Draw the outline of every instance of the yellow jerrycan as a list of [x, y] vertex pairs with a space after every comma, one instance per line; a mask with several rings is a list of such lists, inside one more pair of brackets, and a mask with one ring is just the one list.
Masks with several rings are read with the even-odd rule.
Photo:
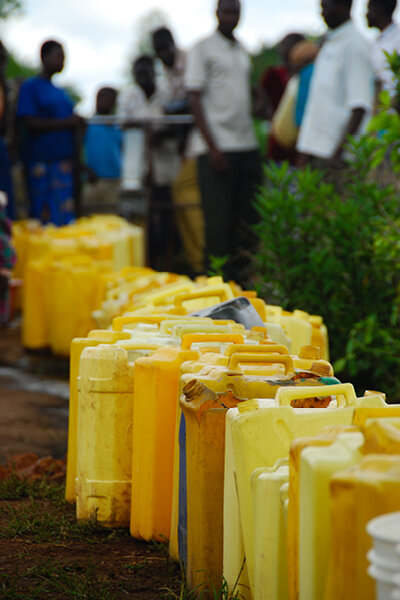
[[95, 516], [100, 523], [110, 527], [129, 526], [130, 516], [133, 409], [134, 363], [130, 363], [127, 350], [120, 346], [102, 346], [85, 348], [81, 354], [79, 376], [79, 397], [77, 459], [77, 520], [87, 520]]
[[[330, 518], [333, 535], [325, 598], [329, 600], [340, 597], [347, 599], [375, 598], [372, 581], [366, 575], [368, 552], [371, 546], [371, 540], [366, 533], [366, 524], [372, 517], [398, 509], [400, 476], [399, 468], [400, 460], [400, 419], [389, 418], [370, 419], [363, 429], [365, 443], [362, 449], [363, 454], [369, 454], [357, 466], [334, 475], [331, 481], [331, 507]], [[395, 494], [392, 488], [394, 480], [396, 483]], [[342, 514], [336, 514], [339, 508]], [[350, 514], [352, 519], [346, 522]], [[390, 485], [390, 491], [386, 488]]]
[[[223, 526], [223, 493], [225, 429], [225, 413], [231, 402], [235, 405], [241, 400], [258, 396], [271, 397], [283, 382], [278, 376], [247, 377], [240, 371], [227, 370], [223, 367], [216, 367], [205, 374], [198, 373], [195, 379], [189, 374], [181, 376], [182, 391], [188, 393], [190, 386], [195, 384], [196, 396], [186, 400], [182, 394], [180, 402], [185, 414], [179, 425], [180, 448], [179, 457], [180, 466], [179, 471], [180, 493], [185, 489], [179, 505], [179, 524], [178, 529], [181, 541], [179, 551], [181, 561], [186, 565], [189, 585], [195, 587], [204, 583], [206, 573], [214, 584], [221, 583], [223, 556], [222, 538]], [[290, 373], [294, 373], [291, 357], [287, 355], [249, 355], [252, 361], [260, 360], [268, 365], [282, 363]], [[208, 409], [199, 419], [199, 413], [207, 408], [210, 395], [226, 394], [218, 411]], [[238, 354], [231, 357], [232, 363], [239, 365], [243, 355]]]
[[267, 314], [265, 301], [262, 299], [257, 297], [257, 292], [252, 290], [247, 290], [243, 291], [239, 291], [239, 295], [248, 298], [253, 306], [256, 310], [263, 322], [267, 321]]
[[254, 552], [255, 556], [254, 569], [254, 600], [286, 600], [288, 596], [288, 580], [286, 556], [286, 522], [284, 506], [281, 496], [281, 488], [289, 480], [289, 468], [287, 459], [281, 459], [271, 468], [261, 468], [254, 471], [251, 477], [251, 487], [254, 505], [255, 526], [256, 530]]
[[[223, 533], [223, 576], [228, 588], [229, 593], [233, 595], [238, 592], [243, 600], [252, 600], [252, 596], [249, 583], [240, 518], [239, 506], [236, 485], [236, 467], [234, 463], [233, 445], [231, 431], [231, 423], [239, 414], [238, 408], [233, 408], [228, 410], [226, 415], [225, 442], [224, 483], [224, 509], [223, 516], [224, 520]], [[263, 408], [275, 406], [275, 399], [257, 399], [257, 405]], [[251, 402], [247, 401], [247, 406], [251, 406]]]
[[312, 326], [303, 314], [299, 314], [299, 311], [296, 311], [292, 314], [284, 312], [278, 319], [278, 322], [283, 328], [292, 342], [291, 350], [293, 354], [299, 354], [301, 347], [307, 345], [312, 345]]
[[[233, 353], [228, 359], [228, 366], [224, 357], [208, 364], [208, 358], [203, 358], [206, 362], [205, 366], [196, 362], [196, 364], [182, 364], [182, 373], [180, 391], [191, 378], [191, 374], [196, 373], [207, 386], [211, 386], [218, 391], [223, 391], [226, 383], [226, 373], [232, 369], [229, 363], [233, 358]], [[184, 421], [182, 421], [180, 407], [178, 407], [176, 426], [177, 434], [175, 440], [173, 493], [171, 523], [170, 556], [175, 560], [179, 560], [178, 538], [179, 504], [180, 456], [179, 446], [180, 448], [179, 436], [185, 439]], [[251, 388], [251, 397], [260, 390], [259, 381], [255, 378], [253, 382], [243, 380], [241, 370], [231, 372], [234, 377], [230, 377], [229, 382], [240, 387], [240, 393], [247, 394]], [[288, 356], [272, 358], [266, 354], [261, 359], [271, 376], [270, 365], [277, 364], [279, 369], [281, 363], [286, 364], [288, 369], [291, 373], [293, 369], [292, 359]], [[241, 345], [245, 342], [242, 335], [234, 334], [229, 337], [229, 342]], [[188, 335], [184, 340], [181, 347], [193, 344], [202, 338]], [[274, 380], [273, 383], [263, 383], [263, 390], [267, 390], [271, 395], [271, 386], [277, 385]], [[207, 343], [212, 343], [212, 337], [207, 334]], [[221, 336], [219, 340], [217, 335], [215, 341], [222, 341]], [[185, 528], [184, 538], [187, 533]]]
[[364, 438], [361, 432], [341, 433], [331, 446], [306, 448], [302, 451], [300, 459], [299, 512], [299, 600], [320, 600], [324, 596], [329, 561], [332, 535], [329, 519], [330, 493], [329, 486], [332, 475], [339, 470], [348, 468], [361, 460], [361, 448], [364, 442]]
[[172, 495], [174, 442], [179, 375], [179, 368], [182, 362], [198, 358], [198, 352], [177, 347], [163, 347], [158, 349], [152, 357], [138, 359], [135, 364], [135, 384], [134, 403], [135, 425], [133, 433], [132, 462], [132, 496], [130, 512], [130, 530], [133, 537], [163, 541], [170, 536], [171, 505]]
[[352, 468], [334, 475], [331, 482], [331, 526], [334, 533], [332, 540], [331, 560], [324, 600], [340, 598], [344, 600], [376, 600], [375, 582], [367, 573], [367, 559], [373, 543], [367, 531], [367, 523], [373, 518], [386, 513], [397, 511], [400, 505], [400, 455], [378, 455], [372, 454], [363, 458], [360, 463]]
[[45, 282], [48, 277], [48, 273], [51, 263], [47, 260], [37, 260], [35, 261], [29, 261], [26, 266], [22, 291], [22, 308], [24, 317], [22, 321], [22, 343], [25, 348], [36, 349], [48, 346], [49, 341], [48, 305], [50, 300], [47, 296], [45, 290]]
[[51, 303], [49, 309], [49, 340], [52, 351], [57, 355], [68, 356], [71, 342], [74, 337], [84, 337], [95, 325], [90, 313], [96, 308], [94, 301], [96, 294], [96, 289], [100, 280], [100, 272], [99, 267], [96, 263], [83, 261], [82, 264], [54, 263], [49, 273], [49, 290], [51, 298]]
[[[331, 424], [351, 424], [354, 409], [357, 404], [353, 386], [349, 384], [328, 385], [297, 387], [281, 387], [277, 390], [275, 398], [277, 406], [263, 409], [258, 407], [256, 402], [239, 405], [240, 414], [231, 422], [231, 428], [241, 520], [249, 579], [252, 590], [254, 583], [254, 526], [253, 509], [249, 482], [251, 474], [255, 469], [263, 466], [272, 467], [279, 458], [288, 457], [291, 442], [298, 437], [318, 434], [322, 427]], [[326, 398], [336, 397], [342, 406], [340, 410], [333, 408], [306, 408], [310, 406], [326, 406]], [[334, 382], [334, 378], [321, 378], [320, 382], [326, 384]], [[306, 406], [305, 408], [295, 408], [291, 405], [298, 406]]]
[[119, 340], [130, 339], [130, 334], [123, 332], [102, 331], [98, 330], [95, 336], [84, 338], [76, 338], [72, 340], [70, 350], [70, 377], [69, 382], [70, 386], [69, 403], [68, 446], [65, 497], [66, 501], [75, 503], [76, 497], [75, 487], [76, 483], [77, 442], [78, 410], [78, 386], [79, 364], [81, 355], [85, 347], [94, 347], [103, 344], [113, 344]]
[[323, 322], [322, 316], [317, 315], [309, 315], [309, 321], [312, 327], [311, 344], [312, 345], [320, 348], [321, 352], [321, 357], [326, 360], [329, 360], [329, 347], [328, 330], [326, 326]]
[[288, 592], [290, 600], [296, 600], [298, 597], [298, 555], [299, 523], [299, 486], [300, 458], [301, 452], [304, 448], [309, 447], [330, 446], [336, 439], [339, 434], [348, 432], [359, 431], [359, 428], [352, 425], [325, 426], [319, 435], [308, 437], [301, 437], [294, 440], [290, 446], [289, 461], [289, 470], [290, 474], [289, 481], [289, 497], [287, 521], [287, 553], [288, 575]]
[[180, 469], [181, 489], [183, 484], [186, 489], [187, 513], [182, 515], [180, 510], [180, 526], [184, 525], [181, 519], [186, 520], [187, 532], [187, 548], [180, 547], [180, 557], [186, 567], [188, 585], [190, 589], [209, 589], [220, 586], [222, 581], [223, 523], [222, 515], [224, 464], [224, 436], [225, 414], [227, 409], [236, 405], [240, 400], [230, 391], [216, 393], [197, 380], [192, 379], [184, 387], [180, 402], [185, 418], [186, 451], [185, 455], [186, 471]]

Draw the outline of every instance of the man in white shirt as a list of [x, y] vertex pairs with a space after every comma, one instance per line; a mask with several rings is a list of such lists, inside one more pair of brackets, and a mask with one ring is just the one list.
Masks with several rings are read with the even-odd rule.
[[348, 135], [354, 135], [362, 131], [367, 115], [372, 112], [374, 94], [373, 89], [373, 77], [369, 46], [364, 38], [355, 27], [350, 17], [352, 0], [321, 0], [322, 16], [329, 28], [326, 39], [316, 60], [310, 91], [297, 143], [297, 150], [305, 156], [321, 159], [333, 167], [341, 167], [344, 148]]
[[[165, 261], [169, 259], [168, 255], [172, 233], [172, 208], [171, 186], [179, 171], [181, 162], [179, 154], [177, 141], [175, 137], [157, 125], [151, 125], [147, 128], [149, 152], [148, 158], [150, 167], [147, 180], [150, 184], [151, 197], [148, 230], [148, 248], [151, 267], [161, 270], [168, 269], [169, 265]], [[141, 55], [133, 64], [132, 71], [135, 83], [120, 92], [117, 113], [122, 119], [145, 120], [159, 117], [164, 114], [164, 108], [167, 98], [164, 91], [157, 87], [153, 60], [149, 55]]]
[[367, 19], [369, 27], [375, 27], [380, 30], [380, 34], [373, 45], [371, 55], [372, 65], [377, 85], [377, 92], [384, 90], [388, 91], [392, 96], [395, 90], [395, 85], [393, 81], [393, 75], [388, 63], [385, 53], [392, 54], [395, 52], [400, 53], [400, 26], [393, 22], [392, 18], [396, 5], [397, 0], [370, 0], [368, 4], [367, 15]]
[[187, 60], [186, 83], [191, 108], [197, 128], [192, 140], [192, 149], [197, 158], [199, 181], [206, 226], [206, 251], [208, 259], [212, 256], [220, 257], [227, 256], [229, 260], [224, 271], [225, 276], [246, 282], [239, 271], [248, 269], [248, 260], [244, 257], [251, 252], [254, 241], [251, 225], [258, 219], [253, 204], [255, 189], [262, 179], [261, 162], [253, 126], [250, 81], [251, 63], [248, 55], [233, 33], [240, 19], [240, 0], [219, 0], [217, 10], [218, 29], [213, 34], [197, 43], [188, 54]]

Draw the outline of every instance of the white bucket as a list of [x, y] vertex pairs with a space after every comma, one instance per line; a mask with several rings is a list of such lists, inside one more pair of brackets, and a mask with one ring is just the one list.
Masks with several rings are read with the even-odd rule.
[[393, 594], [398, 591], [400, 583], [400, 578], [399, 574], [390, 574], [374, 565], [369, 565], [368, 572], [369, 576], [375, 580], [376, 584], [377, 600], [393, 600]]
[[373, 539], [374, 553], [376, 560], [386, 565], [395, 566], [400, 572], [400, 555], [395, 551], [400, 542], [400, 512], [393, 513], [385, 514], [375, 518], [368, 522], [366, 529], [368, 533]]
[[371, 549], [367, 554], [368, 559], [371, 564], [377, 567], [381, 570], [386, 571], [390, 574], [396, 573], [400, 573], [400, 569], [399, 562], [396, 556], [392, 557], [388, 557], [387, 559], [383, 559], [376, 551], [377, 550]]

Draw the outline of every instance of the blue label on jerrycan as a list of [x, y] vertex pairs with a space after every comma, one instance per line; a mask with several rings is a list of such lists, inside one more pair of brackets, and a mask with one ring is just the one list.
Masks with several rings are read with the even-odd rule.
[[181, 415], [179, 431], [179, 509], [178, 532], [178, 540], [179, 558], [186, 574], [187, 569], [187, 489], [186, 482], [187, 478], [186, 473], [186, 424], [183, 412]]

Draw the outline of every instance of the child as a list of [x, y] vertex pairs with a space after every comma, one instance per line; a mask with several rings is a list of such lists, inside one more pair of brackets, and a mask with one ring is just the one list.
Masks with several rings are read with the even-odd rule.
[[0, 192], [0, 327], [4, 325], [8, 322], [9, 314], [9, 281], [11, 277], [11, 271], [15, 263], [15, 252], [11, 244], [11, 224], [6, 215], [7, 196], [4, 192]]
[[[120, 129], [114, 125], [90, 124], [87, 129], [84, 142], [86, 169], [89, 180], [85, 187], [83, 195], [83, 204], [86, 210], [97, 209], [106, 206], [116, 206], [118, 199], [119, 180], [121, 169], [121, 157], [122, 135]], [[117, 97], [117, 92], [114, 88], [104, 87], [98, 91], [96, 98], [96, 115], [103, 116], [113, 115]]]

